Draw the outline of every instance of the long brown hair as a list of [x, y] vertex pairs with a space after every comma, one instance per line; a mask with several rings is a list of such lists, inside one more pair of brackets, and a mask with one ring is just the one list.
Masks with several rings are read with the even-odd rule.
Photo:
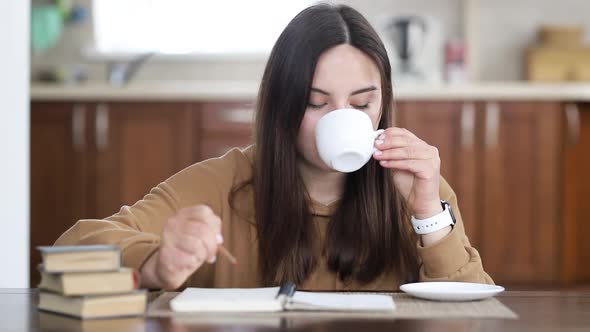
[[[345, 43], [352, 45], [368, 55], [380, 69], [382, 84], [382, 114], [378, 128], [386, 128], [392, 125], [393, 107], [391, 69], [385, 48], [375, 31], [361, 14], [348, 6], [320, 4], [305, 9], [290, 22], [274, 45], [264, 72], [258, 96], [255, 129], [255, 152], [252, 184], [254, 192], [255, 218], [258, 239], [259, 267], [264, 285], [275, 285], [287, 280], [302, 284], [316, 266], [318, 258], [314, 246], [314, 231], [309, 205], [309, 197], [297, 167], [298, 153], [296, 147], [296, 139], [307, 104], [315, 67], [321, 53], [330, 48]], [[347, 175], [343, 195], [339, 206], [331, 218], [323, 251], [327, 258], [328, 266], [343, 282], [353, 279], [367, 284], [385, 271], [394, 271], [403, 282], [416, 280], [418, 268], [415, 237], [409, 226], [409, 215], [404, 201], [394, 186], [391, 172], [372, 160], [361, 169]]]

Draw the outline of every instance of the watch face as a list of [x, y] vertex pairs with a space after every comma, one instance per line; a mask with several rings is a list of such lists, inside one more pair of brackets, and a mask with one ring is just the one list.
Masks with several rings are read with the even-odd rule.
[[449, 213], [451, 216], [454, 225], [456, 223], [456, 219], [453, 212], [452, 207], [447, 201], [443, 200], [441, 200], [441, 205], [442, 205], [444, 209], [448, 209]]

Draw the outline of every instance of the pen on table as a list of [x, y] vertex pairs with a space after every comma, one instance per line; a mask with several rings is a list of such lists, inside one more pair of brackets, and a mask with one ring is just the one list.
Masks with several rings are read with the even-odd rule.
[[219, 252], [225, 256], [229, 260], [232, 265], [238, 265], [238, 261], [237, 260], [224, 246], [220, 244], [218, 247]]
[[294, 283], [290, 282], [284, 282], [280, 287], [276, 297], [280, 302], [282, 306], [286, 306], [285, 305], [289, 299], [293, 296], [296, 290], [296, 286]]

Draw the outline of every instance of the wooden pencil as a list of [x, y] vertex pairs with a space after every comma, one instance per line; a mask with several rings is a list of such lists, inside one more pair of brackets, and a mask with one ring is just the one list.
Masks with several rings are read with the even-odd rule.
[[222, 245], [218, 245], [218, 249], [224, 256], [228, 258], [228, 259], [232, 265], [238, 265], [238, 262], [236, 258]]

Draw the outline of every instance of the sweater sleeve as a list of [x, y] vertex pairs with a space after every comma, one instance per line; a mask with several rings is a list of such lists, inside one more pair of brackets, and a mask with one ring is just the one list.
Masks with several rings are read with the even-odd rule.
[[456, 223], [450, 233], [438, 242], [430, 246], [426, 247], [422, 246], [421, 241], [418, 241], [418, 253], [422, 262], [419, 275], [420, 281], [451, 281], [472, 282], [492, 284], [494, 283], [491, 277], [484, 271], [481, 258], [477, 250], [471, 246], [465, 233], [464, 226], [458, 205], [457, 198], [455, 194], [447, 182], [441, 176], [440, 193], [441, 199], [445, 200], [450, 203], [456, 219]]
[[154, 188], [142, 199], [131, 206], [123, 206], [118, 213], [104, 219], [85, 219], [77, 221], [74, 225], [57, 239], [55, 245], [115, 244], [121, 249], [123, 266], [129, 267], [139, 270], [143, 264], [158, 248], [162, 231], [168, 219], [176, 213], [180, 208], [201, 204], [208, 205], [217, 215], [221, 215], [222, 202], [226, 197], [234, 178], [237, 167], [236, 162], [240, 157], [241, 151], [234, 149], [222, 157], [207, 160], [190, 166], [174, 175]]

